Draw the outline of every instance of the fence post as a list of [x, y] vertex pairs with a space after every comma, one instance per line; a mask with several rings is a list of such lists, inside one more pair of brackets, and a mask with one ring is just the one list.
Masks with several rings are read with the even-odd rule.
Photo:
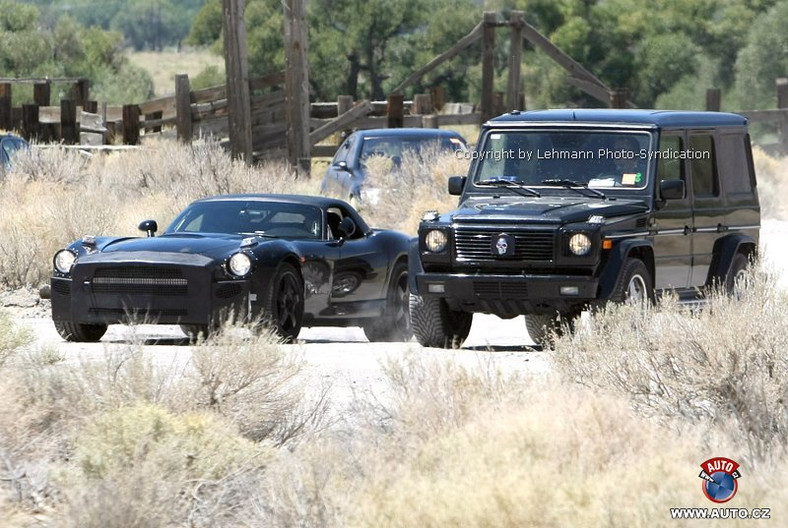
[[482, 77], [480, 110], [482, 123], [493, 117], [495, 112], [493, 108], [494, 72], [495, 30], [497, 23], [497, 13], [493, 12], [485, 12], [483, 20], [482, 53]]
[[193, 137], [193, 126], [191, 110], [191, 94], [189, 78], [187, 74], [179, 74], [175, 76], [175, 96], [176, 124], [177, 138], [185, 142], [190, 142]]
[[[353, 96], [349, 95], [339, 95], [337, 99], [337, 117], [342, 115], [353, 107], [354, 101]], [[342, 140], [350, 134], [350, 129], [342, 129], [340, 136], [340, 141]]]
[[512, 11], [510, 15], [510, 49], [508, 65], [509, 69], [506, 104], [509, 110], [520, 109], [520, 104], [522, 91], [521, 68], [523, 45], [524, 11]]
[[39, 83], [34, 83], [34, 101], [36, 105], [41, 106], [50, 106], [51, 92], [51, 85], [49, 81]]
[[79, 143], [79, 124], [76, 118], [77, 110], [77, 106], [74, 100], [63, 99], [60, 103], [61, 138], [64, 144], [70, 145]]
[[285, 90], [287, 94], [286, 104], [287, 126], [287, 148], [290, 164], [298, 170], [298, 174], [309, 177], [311, 170], [310, 120], [308, 50], [308, 27], [306, 21], [306, 0], [286, 0], [282, 3], [284, 10], [284, 25], [286, 68]]
[[39, 106], [35, 104], [26, 104], [22, 106], [22, 136], [27, 140], [37, 140], [40, 133], [39, 112]]
[[441, 111], [445, 104], [445, 90], [443, 86], [433, 86], [430, 90], [430, 94], [432, 99], [433, 111]]
[[82, 104], [83, 111], [90, 113], [97, 114], [98, 112], [98, 102], [94, 100], [85, 100], [87, 101], [83, 101], [83, 106]]
[[628, 94], [628, 90], [624, 89], [615, 89], [610, 92], [610, 107], [614, 109], [622, 109], [627, 108]]
[[140, 128], [139, 124], [140, 114], [140, 106], [133, 104], [128, 105], [123, 105], [122, 110], [123, 134], [123, 145], [138, 145], [140, 142]]
[[12, 130], [14, 128], [12, 114], [12, 85], [9, 83], [0, 83], [0, 129]]
[[431, 96], [428, 94], [415, 94], [413, 97], [413, 101], [412, 105], [411, 114], [416, 115], [425, 115], [433, 113]]
[[435, 129], [439, 128], [439, 116], [435, 114], [430, 114], [422, 116], [422, 128], [428, 128]]
[[388, 128], [402, 128], [404, 124], [404, 96], [401, 94], [390, 94], [387, 98], [387, 124]]
[[[775, 81], [777, 96], [777, 108], [783, 110], [788, 110], [788, 78], [779, 78]], [[788, 153], [788, 118], [786, 118], [786, 112], [778, 123], [778, 135], [781, 151], [783, 154]]]
[[706, 110], [709, 111], [719, 112], [721, 107], [721, 93], [720, 89], [716, 88], [709, 88], [706, 92]]
[[82, 106], [84, 108], [86, 102], [89, 98], [89, 79], [80, 79], [74, 84], [73, 91], [73, 98], [78, 106]]

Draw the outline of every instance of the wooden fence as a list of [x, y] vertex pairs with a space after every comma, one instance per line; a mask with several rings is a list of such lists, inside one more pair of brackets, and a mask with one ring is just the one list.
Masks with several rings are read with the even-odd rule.
[[[177, 75], [175, 81], [175, 95], [153, 99], [139, 104], [121, 105], [100, 104], [87, 99], [88, 88], [87, 81], [79, 80], [81, 99], [62, 99], [59, 106], [50, 106], [49, 95], [53, 79], [0, 79], [0, 128], [19, 130], [26, 138], [46, 142], [60, 142], [64, 144], [99, 145], [115, 144], [136, 145], [143, 137], [158, 134], [174, 135], [186, 142], [198, 137], [213, 136], [226, 143], [228, 136], [228, 107], [226, 85], [192, 91], [188, 75]], [[310, 111], [310, 142], [313, 156], [332, 156], [338, 144], [329, 141], [337, 133], [345, 130], [396, 127], [432, 127], [480, 123], [480, 114], [475, 105], [464, 103], [446, 103], [443, 90], [438, 86], [428, 94], [418, 94], [408, 101], [398, 94], [393, 94], [385, 101], [355, 101], [349, 96], [340, 96], [336, 102], [312, 103]], [[285, 75], [281, 72], [250, 80], [253, 147], [256, 159], [281, 156], [286, 145], [287, 126], [284, 119], [286, 99], [282, 85]], [[47, 97], [36, 97], [35, 103], [11, 108], [11, 85], [24, 83], [33, 84], [36, 94], [47, 93]], [[498, 93], [497, 98], [502, 108], [503, 94]]]

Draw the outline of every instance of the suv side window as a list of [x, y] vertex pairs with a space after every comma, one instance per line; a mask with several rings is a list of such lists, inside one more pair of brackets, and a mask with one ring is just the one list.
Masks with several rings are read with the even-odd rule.
[[749, 144], [749, 136], [742, 134], [723, 134], [717, 137], [719, 164], [721, 176], [724, 183], [723, 188], [726, 195], [735, 194], [741, 194], [752, 195], [754, 179], [751, 170]]
[[719, 196], [719, 179], [716, 161], [714, 139], [712, 135], [708, 134], [695, 134], [690, 136], [689, 143], [689, 147], [693, 157], [691, 161], [692, 172], [693, 192], [695, 196]]
[[681, 136], [675, 135], [664, 135], [660, 137], [659, 151], [663, 156], [658, 160], [657, 173], [657, 182], [664, 180], [682, 180], [686, 181], [685, 174], [684, 160], [677, 154], [683, 150], [683, 140]]

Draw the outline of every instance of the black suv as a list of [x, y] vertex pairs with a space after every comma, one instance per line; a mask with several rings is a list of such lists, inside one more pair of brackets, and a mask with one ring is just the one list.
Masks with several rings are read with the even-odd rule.
[[596, 302], [654, 300], [656, 293], [671, 289], [683, 300], [697, 300], [706, 286], [719, 285], [731, 289], [758, 249], [760, 211], [746, 118], [728, 113], [642, 110], [583, 110], [513, 112], [488, 121], [482, 128], [468, 176], [449, 178], [449, 194], [460, 195], [459, 208], [447, 214], [426, 213], [420, 225], [417, 244], [410, 249], [411, 320], [416, 338], [423, 346], [458, 347], [468, 335], [474, 312], [491, 313], [507, 319], [524, 313], [529, 336], [539, 344], [551, 330]]

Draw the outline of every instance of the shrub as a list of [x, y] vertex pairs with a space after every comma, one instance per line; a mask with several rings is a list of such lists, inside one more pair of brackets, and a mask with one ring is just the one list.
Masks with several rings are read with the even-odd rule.
[[588, 324], [577, 332], [557, 339], [555, 346], [555, 367], [570, 379], [588, 387], [610, 389], [631, 400], [637, 409], [647, 416], [677, 418], [700, 424], [711, 424], [726, 431], [731, 438], [742, 438], [754, 459], [767, 459], [788, 445], [788, 355], [788, 293], [775, 287], [774, 280], [764, 273], [756, 273], [750, 278], [748, 287], [738, 299], [715, 291], [710, 297], [707, 306], [697, 310], [682, 306], [673, 299], [666, 299], [656, 308], [643, 310], [630, 306], [612, 305], [592, 315]]

